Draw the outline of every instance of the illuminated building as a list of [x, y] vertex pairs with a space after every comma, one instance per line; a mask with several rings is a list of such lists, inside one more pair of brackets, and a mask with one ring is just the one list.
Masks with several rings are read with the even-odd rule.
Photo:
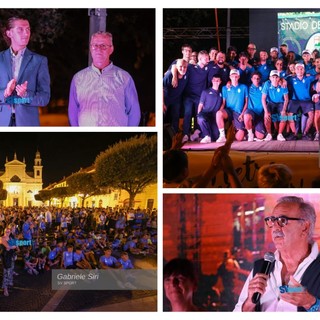
[[1, 202], [4, 206], [32, 206], [41, 205], [41, 202], [35, 200], [34, 195], [38, 193], [42, 188], [43, 184], [42, 179], [42, 166], [40, 154], [38, 150], [35, 155], [33, 171], [29, 172], [26, 167], [25, 158], [22, 162], [17, 159], [16, 152], [14, 155], [14, 159], [10, 162], [6, 157], [5, 171], [0, 171], [0, 179], [3, 183], [3, 189], [7, 190], [7, 199]]
[[[96, 208], [103, 207], [101, 208], [112, 207], [127, 207], [129, 203], [129, 196], [128, 192], [124, 190], [111, 188], [107, 188], [105, 193], [100, 195], [94, 195], [89, 197], [85, 199], [84, 203], [84, 207], [91, 208]], [[157, 184], [151, 184], [146, 187], [143, 192], [136, 195], [134, 203], [134, 208], [147, 209], [157, 209], [158, 204], [157, 201]], [[61, 199], [53, 198], [51, 202], [51, 205], [59, 207], [63, 206], [76, 207], [81, 207], [82, 202], [81, 195], [76, 194], [65, 198], [63, 204], [61, 203]], [[67, 177], [58, 182], [52, 184], [45, 188], [45, 190], [51, 190], [54, 188], [63, 187], [67, 187]], [[91, 173], [95, 171], [95, 166], [90, 167], [79, 170], [82, 172]]]

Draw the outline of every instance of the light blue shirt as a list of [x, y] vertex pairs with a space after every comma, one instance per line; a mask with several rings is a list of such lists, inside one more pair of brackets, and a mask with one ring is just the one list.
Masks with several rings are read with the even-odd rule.
[[284, 101], [284, 96], [288, 94], [288, 89], [286, 88], [282, 88], [279, 84], [277, 88], [272, 85], [270, 80], [268, 80], [264, 85], [263, 90], [262, 88], [262, 93], [266, 95], [267, 96], [267, 100], [268, 102], [277, 103], [283, 103]]
[[93, 65], [82, 70], [75, 74], [72, 81], [70, 90], [68, 111], [70, 124], [72, 126], [139, 126], [141, 113], [136, 88], [133, 80], [129, 73], [116, 66], [112, 62], [101, 71]]
[[246, 97], [247, 99], [248, 97], [248, 89], [246, 85], [242, 84], [239, 83], [237, 87], [232, 86], [232, 84], [228, 89], [225, 85], [222, 89], [222, 96], [226, 101], [226, 107], [237, 113], [241, 113], [244, 107]]
[[125, 261], [121, 258], [120, 257], [119, 261], [121, 264], [123, 269], [134, 269], [134, 267], [130, 259], [126, 261]]
[[261, 115], [264, 111], [261, 99], [262, 97], [262, 86], [260, 86], [256, 87], [256, 86], [252, 84], [249, 88], [249, 94], [248, 105], [248, 109], [253, 111], [257, 114]]
[[288, 78], [288, 85], [290, 91], [291, 89], [292, 93], [292, 100], [299, 101], [309, 101], [311, 100], [310, 89], [312, 82], [316, 80], [316, 76], [310, 75], [312, 76], [304, 76], [301, 80], [297, 77], [292, 77]]

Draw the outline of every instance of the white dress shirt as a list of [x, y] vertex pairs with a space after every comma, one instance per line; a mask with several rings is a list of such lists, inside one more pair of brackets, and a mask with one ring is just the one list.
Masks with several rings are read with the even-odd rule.
[[[279, 253], [277, 250], [275, 253], [275, 267], [267, 281], [267, 285], [265, 293], [261, 297], [260, 301], [261, 307], [261, 311], [282, 312], [297, 312], [297, 306], [284, 301], [280, 299], [280, 292], [279, 287], [282, 286], [281, 272], [282, 268], [282, 263], [279, 258]], [[301, 262], [293, 275], [294, 279], [300, 282], [305, 271], [312, 262], [317, 258], [319, 251], [317, 243], [313, 243], [312, 246], [310, 255]], [[235, 307], [234, 311], [242, 312], [242, 306], [246, 300], [248, 296], [248, 290], [249, 282], [253, 277], [253, 271], [251, 271], [245, 283], [240, 295], [238, 302]]]

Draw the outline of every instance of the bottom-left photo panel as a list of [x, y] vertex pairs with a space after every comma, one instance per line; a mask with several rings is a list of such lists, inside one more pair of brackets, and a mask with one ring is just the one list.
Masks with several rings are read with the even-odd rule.
[[116, 311], [157, 311], [157, 210], [158, 206], [157, 167], [157, 133], [117, 132], [0, 132], [0, 311], [88, 311], [93, 312]]

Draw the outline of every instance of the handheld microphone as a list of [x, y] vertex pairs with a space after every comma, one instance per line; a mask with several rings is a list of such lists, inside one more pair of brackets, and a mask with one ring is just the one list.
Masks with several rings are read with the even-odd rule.
[[[260, 273], [262, 273], [266, 275], [269, 275], [271, 271], [271, 266], [275, 259], [274, 253], [270, 252], [266, 252], [264, 256], [264, 261], [262, 265], [261, 270], [257, 272]], [[255, 305], [256, 304], [260, 301], [261, 295], [259, 292], [255, 292], [252, 297], [252, 301]]]

